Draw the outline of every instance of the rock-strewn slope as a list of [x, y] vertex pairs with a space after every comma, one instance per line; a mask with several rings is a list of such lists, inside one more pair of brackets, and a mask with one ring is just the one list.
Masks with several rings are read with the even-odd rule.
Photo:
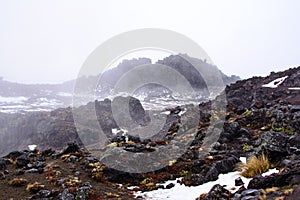
[[[91, 157], [87, 158], [80, 153], [72, 151], [64, 151], [60, 153], [48, 152], [52, 156], [50, 161], [55, 163], [64, 161], [74, 163], [75, 170], [63, 172], [63, 174], [73, 175], [68, 179], [64, 178], [61, 182], [57, 176], [61, 172], [45, 170], [37, 161], [43, 162], [45, 155], [41, 158], [38, 153], [15, 152], [2, 159], [0, 165], [5, 170], [8, 166], [8, 171], [3, 171], [1, 185], [8, 192], [12, 186], [7, 185], [15, 176], [15, 167], [24, 171], [26, 176], [30, 176], [28, 170], [42, 173], [56, 184], [63, 182], [63, 186], [54, 190], [49, 185], [52, 198], [64, 195], [75, 197], [87, 184], [82, 181], [76, 186], [76, 166], [84, 165], [89, 178], [97, 183], [109, 184], [116, 183], [128, 186], [134, 185], [134, 191], [146, 191], [164, 187], [160, 182], [182, 176], [181, 183], [190, 186], [194, 186], [218, 179], [219, 174], [235, 170], [236, 164], [240, 162], [239, 157], [244, 156], [258, 155], [264, 153], [270, 160], [271, 166], [279, 169], [279, 173], [264, 177], [258, 174], [249, 184], [248, 188], [241, 187], [234, 195], [218, 184], [206, 195], [201, 195], [198, 199], [256, 199], [260, 198], [273, 199], [286, 197], [291, 199], [299, 194], [300, 174], [300, 147], [299, 143], [300, 139], [300, 67], [277, 73], [272, 73], [267, 77], [256, 77], [238, 82], [225, 88], [227, 99], [227, 110], [218, 112], [210, 109], [213, 102], [202, 103], [198, 106], [185, 105], [169, 109], [167, 120], [168, 126], [161, 132], [148, 138], [142, 138], [129, 134], [118, 134], [114, 135], [109, 132], [113, 128], [118, 128], [111, 115], [110, 108], [111, 100], [89, 104], [80, 108], [84, 112], [89, 113], [88, 106], [92, 107], [96, 105], [99, 110], [97, 120], [107, 126], [107, 134], [111, 136], [107, 142], [105, 159], [114, 153], [121, 156], [127, 152], [134, 152], [137, 156], [143, 153], [152, 153], [171, 144], [180, 147], [179, 143], [193, 137], [192, 141], [186, 150], [175, 160], [168, 160], [163, 168], [147, 173], [132, 173], [117, 170], [105, 165], [103, 160]], [[46, 127], [49, 119], [59, 121], [52, 124], [61, 124], [61, 129], [54, 129], [54, 135], [48, 138], [49, 142], [56, 141], [55, 137], [69, 137], [73, 130], [71, 110], [60, 109], [49, 113], [39, 113], [41, 121], [37, 123], [33, 120], [24, 121], [28, 123], [32, 121], [31, 128]], [[214, 123], [213, 130], [221, 130], [219, 136], [206, 145], [206, 140], [210, 135], [208, 127], [212, 121], [218, 122], [218, 116], [222, 116], [226, 119], [222, 128], [219, 123]], [[141, 125], [148, 124], [147, 113], [142, 109], [132, 111], [135, 117], [135, 121]], [[198, 120], [196, 129], [189, 130], [190, 121], [183, 120], [191, 113]], [[107, 198], [106, 194], [115, 197], [120, 194], [113, 190], [112, 194], [108, 193], [97, 193], [103, 198]], [[119, 163], [125, 166], [130, 159], [121, 159]], [[40, 195], [41, 188], [33, 191], [33, 195]], [[135, 106], [139, 106], [139, 101], [133, 100]], [[76, 140], [77, 136], [74, 132], [72, 140]], [[70, 121], [70, 127], [63, 124]], [[124, 192], [130, 196], [129, 192], [124, 188]], [[82, 163], [86, 158], [90, 161]], [[153, 168], [158, 163], [153, 162]], [[37, 140], [42, 144], [44, 140]], [[26, 120], [20, 116], [20, 120]], [[34, 135], [26, 135], [24, 138]], [[34, 158], [30, 161], [30, 155]], [[71, 184], [75, 183], [75, 189]], [[123, 195], [117, 197], [122, 199]], [[215, 101], [220, 101], [218, 97]], [[25, 130], [23, 134], [28, 134]], [[15, 185], [12, 181], [10, 185]], [[192, 112], [184, 112], [188, 110]]]

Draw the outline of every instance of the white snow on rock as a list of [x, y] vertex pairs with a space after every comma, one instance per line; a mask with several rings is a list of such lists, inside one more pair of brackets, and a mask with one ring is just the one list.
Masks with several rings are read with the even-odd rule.
[[[173, 182], [175, 185], [172, 189], [160, 189], [147, 192], [143, 192], [139, 191], [134, 194], [137, 196], [142, 196], [146, 200], [160, 200], [164, 199], [177, 200], [183, 200], [181, 199], [189, 200], [193, 200], [200, 196], [200, 195], [204, 193], [208, 193], [214, 185], [219, 184], [223, 186], [229, 190], [233, 193], [237, 191], [241, 186], [235, 186], [235, 179], [240, 177], [244, 183], [245, 188], [247, 188], [249, 183], [253, 178], [246, 178], [240, 175], [239, 170], [234, 172], [230, 172], [226, 174], [221, 174], [218, 176], [218, 180], [209, 182], [198, 186], [191, 186], [189, 187], [182, 184], [182, 185], [176, 182], [179, 180], [179, 182], [182, 178], [177, 179], [168, 181], [163, 184], [165, 186]], [[262, 174], [262, 176], [266, 176], [280, 172], [276, 169], [271, 169], [267, 172]], [[240, 158], [241, 162], [245, 161], [245, 158]], [[135, 187], [129, 187], [129, 189], [133, 189]]]
[[290, 90], [300, 90], [300, 87], [290, 87], [292, 88], [287, 88]]
[[278, 78], [274, 80], [267, 84], [262, 85], [262, 87], [275, 88], [277, 88], [281, 83], [282, 85], [283, 81], [289, 76], [283, 76], [285, 77]]
[[31, 145], [28, 145], [28, 147], [30, 151], [34, 151], [36, 149], [37, 145], [33, 145], [35, 144]]
[[270, 169], [266, 172], [261, 175], [264, 176], [268, 176], [274, 173], [278, 173], [280, 171], [275, 168], [272, 169]]
[[[239, 187], [235, 187], [235, 179], [239, 177], [240, 176], [247, 187], [251, 179], [244, 178], [239, 175], [240, 172], [229, 172], [231, 173], [224, 174], [220, 174], [218, 178], [218, 180], [209, 182], [206, 183], [198, 186], [193, 186], [189, 187], [184, 185], [180, 185], [177, 181], [178, 179], [172, 181], [168, 181], [164, 184], [165, 186], [171, 183], [174, 183], [175, 185], [173, 188], [169, 189], [160, 189], [142, 193], [143, 192], [138, 192], [137, 191], [136, 196], [142, 196], [147, 200], [159, 200], [163, 199], [178, 200], [186, 199], [187, 200], [193, 200], [200, 196], [200, 194], [204, 193], [208, 193], [214, 185], [218, 184], [222, 185], [226, 185], [226, 189], [228, 189], [234, 192], [238, 189], [239, 189]], [[235, 190], [231, 189], [235, 188]]]

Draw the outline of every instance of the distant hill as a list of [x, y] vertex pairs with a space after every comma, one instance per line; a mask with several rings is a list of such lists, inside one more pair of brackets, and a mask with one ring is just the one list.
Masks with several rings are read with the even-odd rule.
[[[139, 59], [124, 60], [116, 67], [108, 70], [98, 76], [81, 77], [76, 80], [72, 80], [59, 84], [24, 84], [11, 82], [0, 79], [0, 112], [11, 113], [22, 113], [30, 111], [49, 111], [58, 108], [72, 106], [73, 94], [75, 85], [81, 91], [93, 91], [94, 84], [98, 82], [97, 89], [93, 95], [100, 99], [104, 99], [110, 96], [118, 80], [126, 73], [138, 66], [146, 64], [151, 64], [151, 59], [147, 58], [137, 58]], [[172, 55], [157, 62], [158, 64], [162, 64], [168, 66], [182, 74], [190, 83], [195, 90], [204, 94], [204, 99], [206, 98], [207, 92], [206, 83], [198, 72], [187, 60], [191, 60], [202, 68], [205, 69], [216, 68], [216, 66], [211, 65], [199, 59], [188, 57], [190, 56], [180, 54], [178, 55]], [[149, 99], [171, 93], [167, 88], [157, 85], [146, 85], [145, 87], [137, 91], [144, 94]], [[233, 83], [240, 79], [238, 76], [228, 76], [220, 72], [222, 76], [225, 85]], [[172, 77], [166, 77], [164, 79], [172, 81]], [[151, 76], [151, 71], [149, 71], [149, 76]], [[138, 76], [134, 78], [139, 78]]]

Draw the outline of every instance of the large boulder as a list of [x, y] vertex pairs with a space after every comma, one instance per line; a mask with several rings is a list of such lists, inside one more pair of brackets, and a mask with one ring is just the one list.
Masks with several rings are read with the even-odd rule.
[[285, 156], [288, 154], [288, 138], [286, 134], [280, 132], [268, 131], [263, 133], [261, 139], [261, 143], [258, 149], [260, 152], [260, 153], [264, 152], [263, 153], [267, 154], [271, 162], [275, 162], [280, 160]]

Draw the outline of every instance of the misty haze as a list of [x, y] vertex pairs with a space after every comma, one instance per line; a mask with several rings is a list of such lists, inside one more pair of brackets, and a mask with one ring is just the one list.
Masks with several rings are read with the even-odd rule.
[[2, 0], [0, 6], [0, 199], [98, 200], [107, 199], [195, 200], [300, 199], [300, 75], [299, 56], [300, 48], [299, 31], [299, 2], [295, 0], [279, 1], [200, 1], [113, 1], [43, 1], [31, 0], [15, 2]]

